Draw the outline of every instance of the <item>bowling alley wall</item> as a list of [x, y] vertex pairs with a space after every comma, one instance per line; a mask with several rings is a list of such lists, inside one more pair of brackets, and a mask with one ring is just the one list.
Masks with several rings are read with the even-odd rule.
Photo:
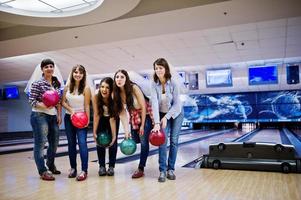
[[[208, 66], [176, 68], [182, 94], [181, 97], [184, 107], [185, 118], [184, 123], [201, 123], [246, 122], [297, 122], [301, 121], [301, 103], [300, 62], [291, 64], [266, 64], [238, 65]], [[31, 108], [28, 103], [28, 99], [24, 92], [24, 86], [15, 86], [11, 87], [10, 91], [4, 95], [4, 91], [8, 86], [0, 86], [0, 133], [21, 132], [31, 132], [30, 120]], [[150, 89], [146, 89], [150, 82], [153, 71], [147, 72], [129, 72], [131, 79], [139, 85], [148, 96]], [[101, 77], [93, 79], [100, 81]], [[64, 130], [64, 124], [59, 129]], [[12, 97], [5, 96], [10, 93]], [[18, 91], [16, 96], [16, 87]]]

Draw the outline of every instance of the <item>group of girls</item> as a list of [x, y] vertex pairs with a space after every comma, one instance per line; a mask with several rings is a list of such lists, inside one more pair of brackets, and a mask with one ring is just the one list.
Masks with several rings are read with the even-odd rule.
[[[179, 87], [177, 83], [173, 80], [168, 62], [163, 58], [158, 58], [153, 65], [154, 73], [151, 88], [151, 97], [146, 97], [139, 86], [130, 80], [128, 73], [124, 70], [119, 70], [115, 73], [114, 78], [107, 77], [102, 79], [97, 94], [92, 94], [86, 80], [87, 76], [85, 68], [81, 65], [76, 65], [72, 70], [64, 90], [63, 96], [60, 103], [53, 107], [46, 107], [42, 101], [42, 94], [47, 90], [59, 90], [61, 84], [53, 74], [55, 66], [53, 60], [47, 59], [42, 61], [40, 67], [43, 73], [42, 78], [32, 84], [29, 100], [32, 106], [31, 123], [33, 129], [34, 139], [34, 157], [38, 171], [42, 180], [55, 180], [54, 174], [58, 174], [62, 173], [55, 167], [54, 160], [59, 138], [59, 129], [58, 127], [61, 123], [61, 105], [66, 109], [64, 120], [68, 144], [69, 159], [71, 168], [68, 175], [69, 178], [74, 178], [78, 181], [86, 180], [88, 173], [88, 158], [87, 135], [88, 130], [87, 126], [83, 128], [77, 128], [72, 124], [71, 119], [72, 115], [77, 112], [86, 112], [89, 122], [90, 110], [90, 102], [92, 99], [93, 111], [93, 137], [96, 142], [97, 134], [101, 131], [108, 131], [112, 136], [112, 141], [109, 146], [109, 166], [106, 170], [105, 159], [106, 149], [97, 145], [97, 152], [99, 163], [99, 176], [113, 176], [116, 159], [119, 121], [123, 124], [126, 139], [132, 137], [135, 141], [141, 143], [140, 161], [137, 170], [132, 174], [132, 178], [139, 178], [144, 176], [144, 170], [149, 152], [149, 135], [151, 131], [160, 131], [162, 128], [166, 138], [170, 135], [169, 155], [167, 159], [167, 139], [164, 144], [159, 146], [159, 173], [158, 182], [165, 182], [166, 178], [172, 180], [177, 179], [174, 173], [178, 144], [178, 138], [183, 118], [183, 112], [180, 100]], [[76, 154], [77, 156], [76, 144], [78, 144], [81, 161], [81, 173], [77, 172]], [[49, 144], [47, 151], [47, 169], [45, 165], [43, 151], [47, 139]]]

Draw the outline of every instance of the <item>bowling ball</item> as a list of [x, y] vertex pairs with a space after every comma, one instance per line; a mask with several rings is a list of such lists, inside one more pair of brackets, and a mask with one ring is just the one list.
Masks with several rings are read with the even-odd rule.
[[150, 135], [149, 136], [149, 140], [151, 144], [155, 146], [159, 146], [165, 143], [165, 135], [162, 129], [159, 131], [151, 131]]
[[74, 113], [71, 117], [71, 121], [74, 126], [78, 128], [84, 128], [88, 123], [88, 117], [86, 113], [84, 112], [78, 112]]
[[48, 107], [56, 106], [59, 101], [59, 95], [57, 91], [53, 90], [48, 90], [47, 92], [46, 90], [42, 96], [42, 102]]
[[109, 145], [112, 141], [112, 135], [106, 131], [102, 131], [97, 134], [96, 142], [97, 140], [97, 145], [102, 146], [100, 147], [105, 147], [109, 146]]
[[134, 140], [130, 138], [129, 139], [125, 139], [121, 142], [120, 147], [121, 152], [126, 155], [131, 155], [135, 153], [137, 146], [136, 148], [136, 144]]

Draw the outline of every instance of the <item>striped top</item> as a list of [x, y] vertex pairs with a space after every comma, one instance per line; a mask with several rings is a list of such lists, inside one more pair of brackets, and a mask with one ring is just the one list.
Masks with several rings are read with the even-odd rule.
[[[36, 104], [39, 102], [42, 102], [42, 95], [43, 95], [45, 91], [52, 90], [54, 90], [54, 88], [42, 77], [40, 80], [33, 82], [30, 90], [29, 101], [32, 107], [32, 111], [45, 113], [51, 115], [56, 115], [56, 110], [54, 107], [50, 109], [44, 109], [36, 108]], [[56, 88], [55, 90], [60, 94], [60, 88]]]

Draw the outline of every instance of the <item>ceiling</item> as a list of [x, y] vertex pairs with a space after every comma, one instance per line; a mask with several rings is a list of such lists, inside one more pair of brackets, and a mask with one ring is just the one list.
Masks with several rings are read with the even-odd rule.
[[279, 68], [279, 74], [280, 80], [278, 85], [249, 87], [247, 80], [247, 65], [254, 64], [278, 63], [280, 67], [284, 63], [301, 62], [301, 0], [233, 0], [229, 1], [171, 0], [126, 0], [126, 5], [120, 7], [119, 0], [105, 0], [102, 9], [102, 16], [97, 17], [94, 13], [61, 20], [45, 19], [15, 18], [0, 12], [0, 70], [0, 85], [14, 83], [28, 80], [35, 67], [44, 58], [52, 58], [59, 67], [65, 79], [75, 64], [83, 64], [91, 76], [96, 78], [102, 74], [111, 74], [121, 68], [138, 72], [151, 72], [153, 61], [159, 57], [164, 57], [179, 70], [199, 72], [201, 90], [205, 92], [218, 92], [218, 89], [206, 89], [204, 82], [204, 71], [209, 68], [220, 67], [231, 67], [234, 81], [233, 88], [228, 88], [228, 91], [236, 91], [244, 88], [250, 91], [257, 90], [300, 89], [300, 85], [286, 85], [285, 68]]

